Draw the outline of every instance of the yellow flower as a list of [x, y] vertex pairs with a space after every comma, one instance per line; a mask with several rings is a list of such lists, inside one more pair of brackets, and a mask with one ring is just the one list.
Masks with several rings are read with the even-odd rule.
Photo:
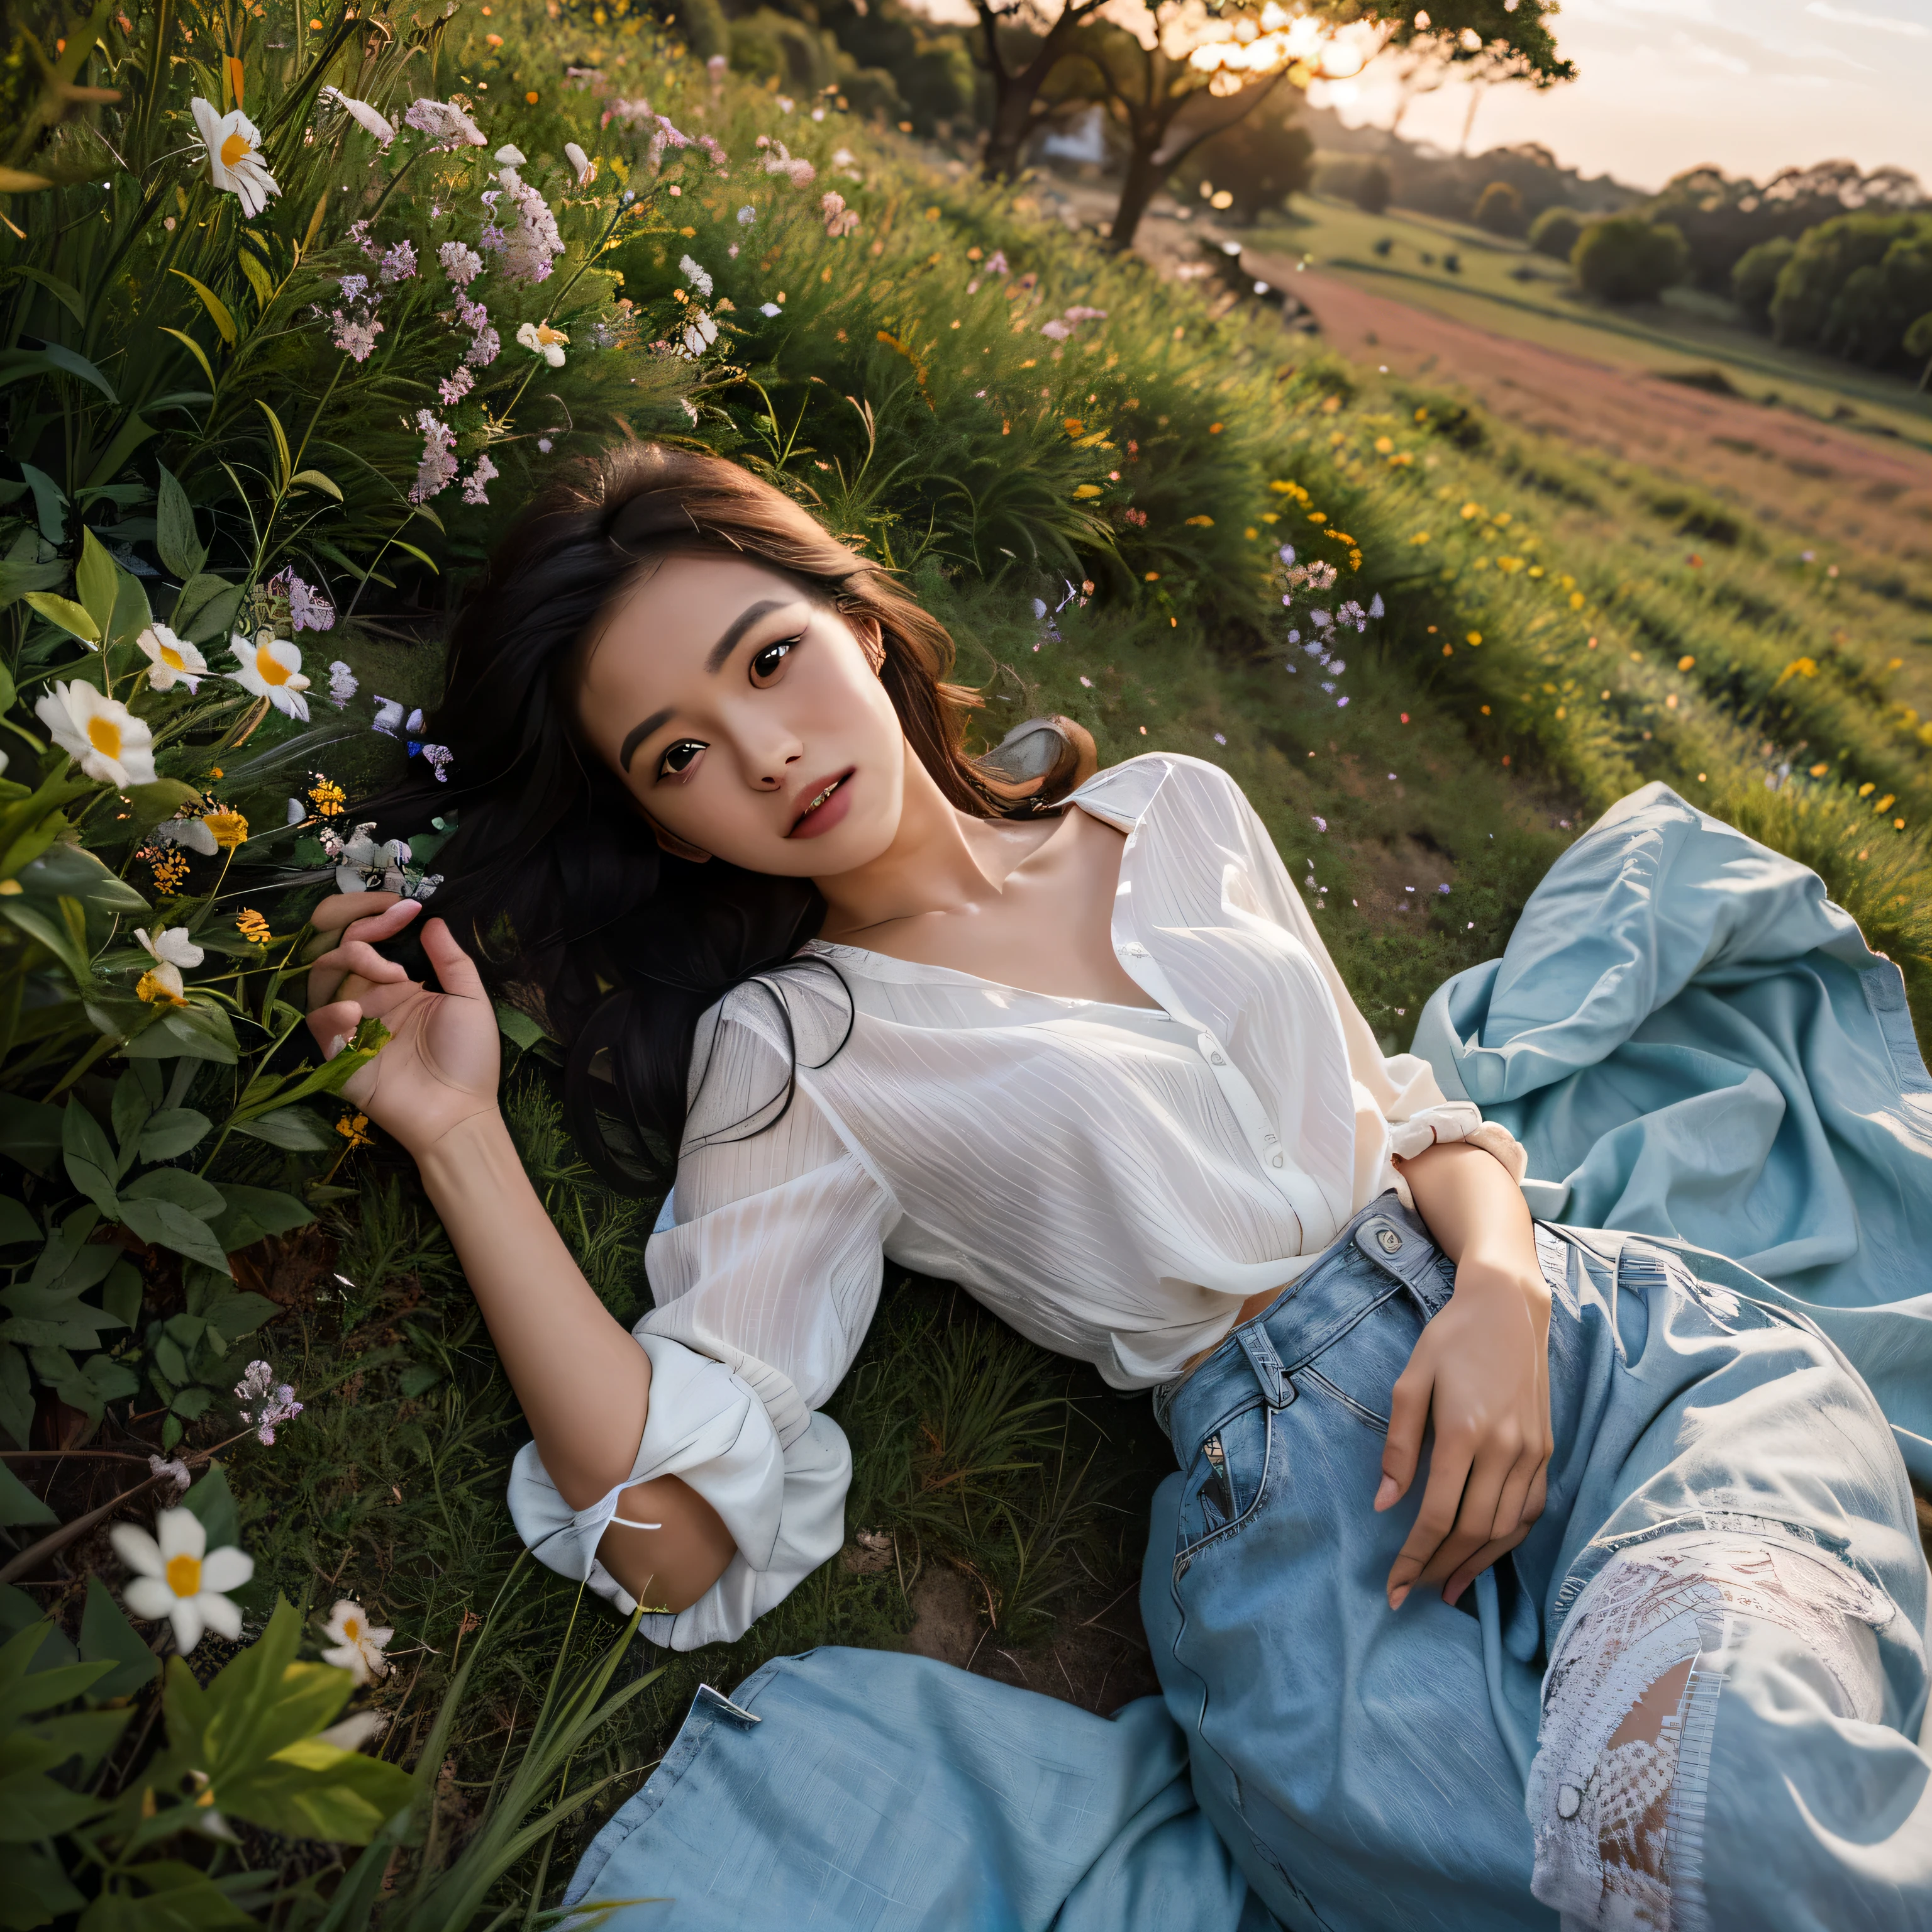
[[1204, 527], [1211, 527], [1214, 520], [1211, 517], [1204, 514], [1188, 518], [1184, 520], [1186, 525]]
[[250, 832], [246, 817], [232, 810], [222, 809], [208, 812], [202, 820], [220, 849], [232, 851], [246, 842]]
[[371, 1138], [366, 1131], [369, 1124], [367, 1114], [359, 1112], [340, 1117], [335, 1124], [335, 1131], [347, 1140], [351, 1150], [370, 1144]]
[[243, 938], [252, 944], [266, 944], [272, 935], [269, 922], [257, 910], [245, 908], [236, 920], [237, 930]]
[[179, 976], [165, 964], [144, 973], [136, 986], [137, 997], [144, 1002], [158, 1004], [164, 1004], [184, 1008], [188, 1003], [178, 988]]
[[1685, 655], [1678, 660], [1677, 668], [1680, 672], [1688, 672], [1694, 668], [1695, 662], [1694, 656]]
[[314, 774], [317, 783], [306, 794], [316, 806], [318, 815], [325, 818], [340, 815], [344, 808], [346, 796], [342, 788], [320, 772]]
[[1100, 496], [1102, 493], [1099, 486], [1090, 484], [1084, 484], [1076, 487], [1072, 494], [1076, 500], [1089, 499]]

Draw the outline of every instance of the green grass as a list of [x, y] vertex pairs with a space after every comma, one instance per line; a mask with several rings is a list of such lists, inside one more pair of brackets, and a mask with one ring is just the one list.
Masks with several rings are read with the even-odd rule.
[[[1828, 418], [1850, 407], [1864, 422], [1882, 425], [1926, 448], [1932, 448], [1932, 399], [1904, 378], [1879, 374], [1838, 359], [1784, 348], [1740, 324], [1722, 300], [1689, 287], [1668, 291], [1660, 302], [1619, 308], [1596, 302], [1579, 289], [1566, 264], [1467, 224], [1397, 208], [1374, 217], [1334, 196], [1299, 196], [1290, 215], [1266, 219], [1252, 232], [1256, 249], [1293, 254], [1364, 288], [1503, 335], [1652, 372], [1720, 370], [1739, 393]], [[1460, 273], [1444, 268], [1444, 254], [1458, 256]], [[1376, 254], [1374, 244], [1385, 239], [1393, 244], [1386, 256]]]

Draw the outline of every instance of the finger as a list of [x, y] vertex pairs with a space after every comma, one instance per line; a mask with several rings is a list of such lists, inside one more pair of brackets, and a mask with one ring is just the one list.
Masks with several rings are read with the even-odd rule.
[[1445, 1586], [1443, 1592], [1444, 1600], [1452, 1605], [1468, 1589], [1481, 1572], [1490, 1568], [1522, 1542], [1528, 1533], [1526, 1527], [1490, 1542], [1465, 1560]]
[[1488, 1536], [1491, 1540], [1511, 1534], [1520, 1527], [1527, 1529], [1528, 1520], [1524, 1516], [1528, 1495], [1538, 1465], [1527, 1454], [1520, 1456], [1504, 1478]]
[[1378, 1512], [1390, 1508], [1406, 1494], [1414, 1478], [1420, 1454], [1434, 1385], [1432, 1371], [1426, 1363], [1418, 1360], [1421, 1343], [1391, 1392], [1390, 1424], [1382, 1461], [1382, 1478], [1373, 1505]]
[[1467, 1439], [1444, 1438], [1438, 1430], [1430, 1474], [1416, 1520], [1393, 1565], [1387, 1582], [1390, 1609], [1398, 1609], [1414, 1582], [1454, 1529], [1460, 1504], [1474, 1458]]
[[1471, 1469], [1454, 1527], [1429, 1558], [1417, 1580], [1437, 1582], [1448, 1579], [1469, 1556], [1492, 1540], [1492, 1528], [1502, 1489], [1514, 1458], [1487, 1452], [1479, 1456]]
[[424, 924], [422, 935], [423, 948], [444, 991], [454, 998], [485, 998], [485, 989], [473, 961], [454, 938], [445, 921], [433, 917]]
[[418, 910], [418, 903], [389, 893], [340, 894], [322, 902], [310, 919], [317, 935], [304, 946], [304, 961], [311, 963], [337, 942], [338, 936], [346, 932], [376, 942], [392, 937], [407, 925]]
[[1522, 1512], [1522, 1522], [1526, 1527], [1540, 1519], [1546, 1504], [1548, 1459], [1546, 1456], [1534, 1472]]
[[315, 962], [312, 973], [336, 970], [357, 974], [373, 985], [406, 981], [410, 977], [405, 966], [379, 953], [370, 943], [360, 939], [350, 939]]
[[308, 1015], [308, 1026], [326, 1059], [333, 1059], [352, 1036], [362, 1018], [364, 1011], [359, 1002], [352, 1000], [337, 1001], [314, 1009]]

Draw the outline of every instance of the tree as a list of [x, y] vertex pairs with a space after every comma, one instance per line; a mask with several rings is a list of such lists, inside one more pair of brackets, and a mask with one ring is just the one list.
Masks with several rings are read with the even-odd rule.
[[1771, 326], [1771, 308], [1780, 274], [1795, 251], [1797, 244], [1791, 237], [1780, 235], [1751, 247], [1736, 261], [1731, 272], [1730, 285], [1732, 298], [1746, 320], [1753, 326], [1768, 331]]
[[[1556, 11], [1556, 0], [1444, 0], [1441, 8], [1380, 20], [1371, 0], [1269, 0], [1262, 4], [1235, 0], [1156, 0], [1157, 38], [1190, 41], [1179, 57], [1184, 65], [1196, 45], [1214, 44], [1224, 28], [1245, 17], [1265, 35], [1312, 28], [1316, 42], [1341, 28], [1352, 28], [1365, 50], [1384, 47], [1473, 71], [1493, 69], [1496, 79], [1528, 78], [1540, 87], [1574, 77], [1574, 64], [1560, 58], [1546, 20]], [[982, 166], [988, 178], [1010, 178], [1019, 166], [1028, 139], [1055, 104], [1043, 97], [1049, 80], [1087, 34], [1103, 31], [1108, 23], [1096, 18], [1106, 0], [974, 0], [986, 68], [994, 98]]]
[[1924, 364], [1916, 387], [1923, 391], [1932, 384], [1932, 310], [1918, 317], [1906, 332], [1902, 345], [1906, 355]]
[[1489, 232], [1506, 236], [1521, 236], [1526, 226], [1522, 197], [1515, 188], [1507, 182], [1495, 181], [1486, 184], [1477, 201], [1472, 216], [1474, 225]]
[[1566, 262], [1570, 260], [1585, 226], [1584, 218], [1573, 208], [1558, 205], [1545, 208], [1530, 227], [1527, 238], [1532, 249]]
[[1774, 335], [1781, 345], [1817, 348], [1877, 364], [1892, 360], [1901, 352], [1905, 328], [1932, 303], [1932, 215], [1863, 212], [1827, 220], [1802, 235], [1779, 274], [1768, 311]]
[[1180, 184], [1191, 190], [1210, 181], [1231, 195], [1230, 219], [1250, 224], [1263, 212], [1282, 206], [1292, 194], [1310, 186], [1313, 139], [1292, 116], [1293, 95], [1286, 111], [1279, 92], [1270, 104], [1197, 148], [1178, 171]]
[[1672, 226], [1654, 224], [1634, 215], [1613, 217], [1590, 224], [1578, 241], [1571, 260], [1579, 280], [1589, 293], [1607, 302], [1623, 303], [1652, 300], [1682, 278], [1688, 258], [1683, 235]]

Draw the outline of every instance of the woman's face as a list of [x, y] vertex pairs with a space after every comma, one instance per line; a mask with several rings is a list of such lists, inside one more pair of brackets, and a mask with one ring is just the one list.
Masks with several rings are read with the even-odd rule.
[[890, 847], [900, 826], [908, 751], [901, 724], [868, 654], [875, 634], [868, 620], [862, 632], [780, 574], [742, 558], [674, 554], [647, 568], [613, 606], [587, 654], [578, 698], [580, 724], [590, 742], [658, 827], [686, 844], [754, 872], [774, 876], [830, 877], [868, 863]]

